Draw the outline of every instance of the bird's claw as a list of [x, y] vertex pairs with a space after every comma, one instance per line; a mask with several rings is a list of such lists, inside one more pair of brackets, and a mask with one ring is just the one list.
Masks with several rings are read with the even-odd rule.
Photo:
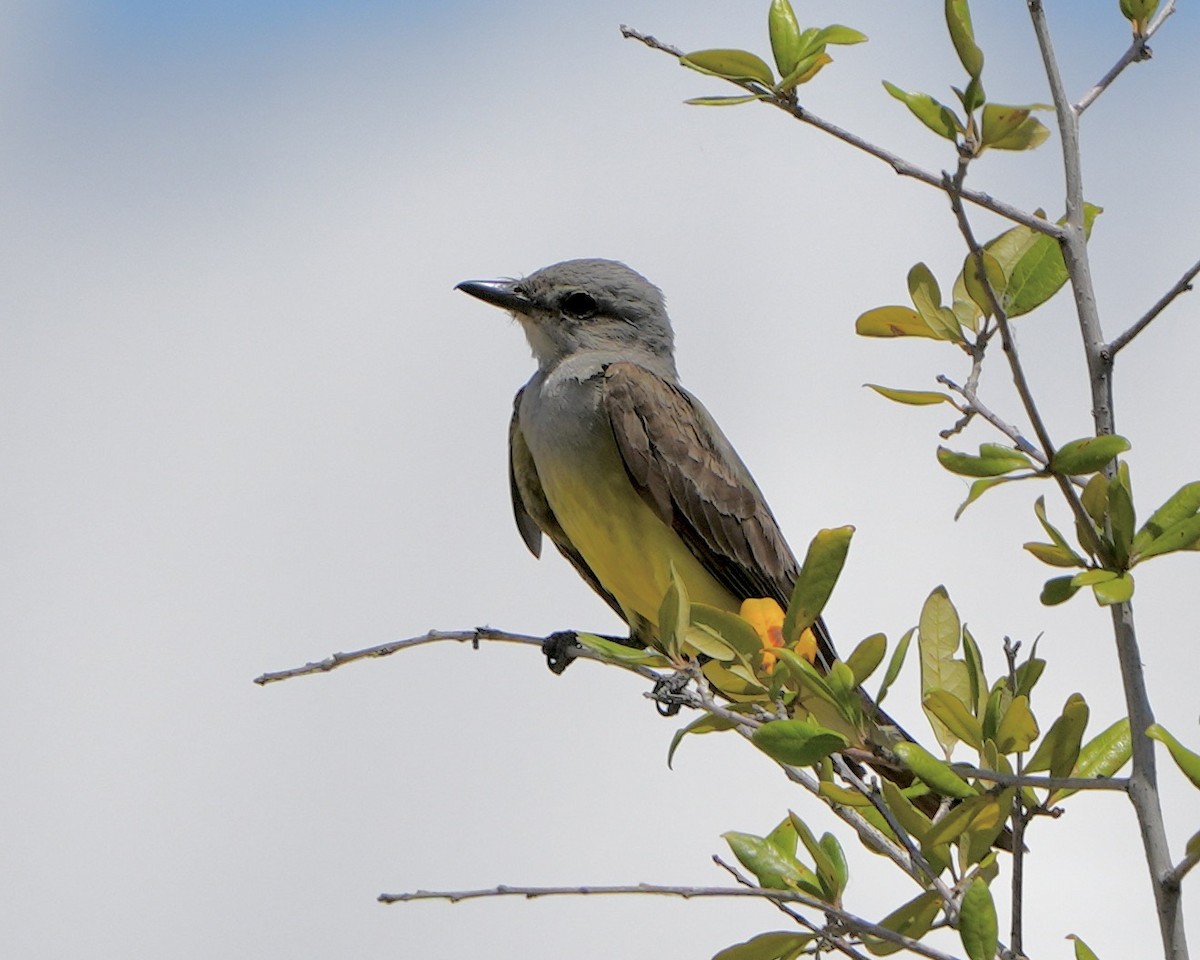
[[661, 717], [672, 717], [678, 714], [682, 706], [689, 702], [689, 698], [684, 695], [684, 691], [692, 678], [688, 672], [681, 670], [661, 679], [656, 682], [651, 695], [655, 702], [656, 708]]
[[556, 675], [562, 674], [569, 665], [579, 654], [581, 648], [575, 631], [568, 630], [553, 633], [546, 637], [542, 644], [542, 651], [546, 658], [548, 668]]

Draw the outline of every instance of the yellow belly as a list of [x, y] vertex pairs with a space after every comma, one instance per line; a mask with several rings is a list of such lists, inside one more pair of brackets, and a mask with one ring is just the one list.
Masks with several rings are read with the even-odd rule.
[[740, 602], [705, 570], [676, 533], [659, 519], [651, 507], [638, 495], [623, 469], [594, 471], [585, 478], [568, 469], [542, 476], [545, 492], [558, 520], [593, 572], [628, 614], [636, 615], [657, 626], [659, 607], [669, 583], [672, 562], [691, 599], [736, 612]]

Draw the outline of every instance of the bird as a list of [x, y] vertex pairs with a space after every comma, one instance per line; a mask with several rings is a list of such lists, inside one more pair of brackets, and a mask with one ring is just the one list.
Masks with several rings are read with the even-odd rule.
[[[455, 288], [508, 312], [522, 325], [538, 369], [515, 396], [509, 431], [509, 474], [512, 505], [518, 531], [532, 554], [540, 556], [545, 536], [629, 627], [631, 643], [657, 645], [659, 607], [673, 575], [682, 581], [690, 598], [735, 613], [748, 598], [771, 598], [786, 608], [799, 571], [797, 561], [752, 474], [702, 403], [681, 384], [675, 361], [673, 329], [661, 290], [625, 264], [607, 259], [575, 259], [553, 264], [519, 279], [462, 281]], [[823, 620], [812, 626], [816, 642], [815, 663], [827, 671], [837, 656]]]

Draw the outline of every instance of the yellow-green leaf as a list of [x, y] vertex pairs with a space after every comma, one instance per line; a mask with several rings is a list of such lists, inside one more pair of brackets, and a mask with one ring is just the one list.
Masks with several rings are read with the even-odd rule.
[[769, 35], [773, 54], [777, 68], [781, 77], [785, 77], [792, 72], [801, 57], [800, 36], [800, 28], [794, 12], [789, 0], [771, 0], [768, 15]]
[[975, 42], [969, 9], [967, 0], [945, 0], [945, 16], [949, 32], [956, 51], [964, 68], [972, 78], [977, 79], [981, 76], [984, 60], [983, 54]]
[[1051, 135], [1049, 130], [1039, 119], [1032, 117], [1027, 117], [1014, 131], [987, 144], [992, 149], [1010, 150], [1017, 151], [1034, 149], [1042, 144]]
[[1058, 449], [1051, 460], [1050, 469], [1057, 473], [1070, 476], [1094, 473], [1103, 469], [1119, 454], [1130, 449], [1129, 441], [1123, 437], [1113, 434], [1087, 437], [1068, 442]]
[[801, 633], [815, 622], [829, 598], [844, 565], [855, 527], [847, 525], [837, 528], [820, 530], [810, 544], [791, 596], [783, 627], [785, 641], [791, 645], [800, 638]]
[[796, 960], [816, 935], [778, 931], [759, 934], [747, 941], [732, 945], [714, 955], [712, 960]]
[[844, 736], [810, 721], [797, 719], [786, 719], [768, 722], [757, 728], [752, 735], [753, 742], [762, 750], [777, 761], [793, 766], [809, 766], [829, 755], [845, 749], [849, 743]]
[[733, 831], [721, 834], [739, 861], [755, 876], [761, 886], [772, 889], [797, 889], [819, 898], [823, 895], [818, 879], [814, 873], [793, 857], [789, 857], [765, 839], [754, 835]]
[[998, 725], [995, 738], [998, 750], [1005, 754], [1026, 752], [1039, 734], [1037, 722], [1030, 708], [1027, 696], [1020, 695], [1013, 698]]
[[978, 791], [964, 780], [945, 762], [935, 757], [918, 744], [906, 741], [896, 744], [893, 749], [895, 754], [911, 772], [938, 794], [954, 798], [963, 799], [976, 796]]
[[1077, 567], [1085, 565], [1085, 561], [1070, 548], [1057, 545], [1035, 542], [1028, 542], [1023, 544], [1023, 548], [1045, 564], [1058, 567]]
[[[1078, 759], [1071, 773], [1072, 777], [1086, 778], [1095, 777], [1111, 777], [1129, 760], [1132, 752], [1131, 729], [1127, 718], [1122, 718], [1100, 733], [1081, 748]], [[1047, 800], [1047, 806], [1052, 805], [1077, 791], [1071, 789], [1061, 789], [1053, 792]]]
[[728, 730], [737, 726], [736, 722], [730, 719], [706, 714], [675, 732], [669, 747], [667, 759], [668, 767], [672, 766], [673, 757], [678, 747], [686, 735], [691, 734], [697, 735]]
[[1184, 746], [1168, 731], [1156, 722], [1145, 731], [1147, 736], [1164, 744], [1179, 768], [1195, 787], [1200, 788], [1200, 756]]
[[941, 339], [917, 312], [907, 307], [895, 305], [872, 309], [861, 314], [856, 321], [856, 333], [862, 336], [891, 338], [911, 336]]
[[1030, 460], [1022, 453], [1014, 448], [994, 448], [987, 453], [977, 456], [955, 451], [939, 446], [936, 451], [938, 460], [944, 468], [955, 474], [974, 477], [996, 477], [1021, 469], [1031, 468]]
[[886, 652], [886, 636], [880, 632], [866, 638], [858, 644], [845, 661], [853, 676], [853, 685], [858, 686], [865, 682], [878, 667]]
[[[926, 891], [890, 913], [879, 922], [880, 926], [918, 941], [928, 932], [941, 908], [940, 895], [935, 891]], [[863, 943], [874, 956], [883, 956], [893, 954], [905, 948], [900, 944], [867, 935], [863, 935]]]
[[962, 123], [951, 109], [927, 94], [915, 92], [910, 93], [884, 80], [883, 84], [890, 95], [904, 103], [915, 116], [932, 131], [945, 138], [954, 142], [962, 128]]
[[1069, 775], [1079, 757], [1083, 735], [1091, 712], [1081, 694], [1073, 693], [1068, 697], [1061, 714], [1052, 724], [1050, 729], [1024, 767], [1025, 774], [1046, 771], [1053, 777], [1065, 777]]
[[982, 749], [982, 731], [979, 721], [970, 711], [965, 703], [956, 695], [946, 690], [934, 689], [925, 694], [922, 703], [927, 713], [932, 713], [959, 739], [976, 749]]
[[1186, 549], [1192, 549], [1200, 540], [1200, 516], [1192, 516], [1169, 527], [1156, 537], [1144, 545], [1137, 555], [1138, 560], [1144, 560], [1154, 556]]
[[755, 54], [741, 49], [709, 49], [693, 52], [680, 57], [680, 63], [684, 66], [705, 74], [738, 81], [754, 81], [769, 87], [774, 84], [774, 77], [768, 64]]
[[884, 397], [899, 403], [910, 405], [931, 405], [939, 403], [953, 403], [952, 398], [945, 393], [934, 391], [919, 391], [886, 387], [869, 383], [865, 385]]
[[752, 102], [768, 98], [763, 94], [751, 94], [747, 95], [695, 97], [683, 101], [687, 105], [714, 106], [729, 106]]
[[1134, 539], [1132, 549], [1134, 553], [1140, 554], [1145, 547], [1175, 525], [1196, 515], [1200, 508], [1200, 481], [1185, 484], [1155, 511], [1138, 532]]
[[981, 878], [976, 878], [964, 893], [961, 901], [959, 933], [965, 950], [970, 960], [994, 960], [998, 941], [998, 922], [996, 909], [987, 885]]
[[[923, 607], [919, 622], [918, 643], [921, 671], [921, 689], [923, 695], [934, 690], [946, 690], [965, 702], [970, 696], [970, 682], [965, 662], [954, 657], [961, 639], [961, 621], [943, 586], [938, 586], [928, 597]], [[957, 738], [928, 708], [926, 712], [938, 741], [947, 752], [951, 751]]]
[[1098, 960], [1098, 957], [1084, 941], [1076, 935], [1070, 934], [1066, 938], [1074, 941], [1074, 954], [1075, 960]]
[[1094, 596], [1098, 604], [1105, 606], [1120, 603], [1128, 602], [1133, 596], [1135, 585], [1133, 576], [1129, 572], [1091, 584]]

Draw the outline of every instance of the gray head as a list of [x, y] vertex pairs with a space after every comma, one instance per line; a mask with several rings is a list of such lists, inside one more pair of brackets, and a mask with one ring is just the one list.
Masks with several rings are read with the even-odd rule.
[[647, 361], [662, 372], [674, 377], [673, 334], [661, 291], [645, 278], [622, 263], [601, 259], [576, 259], [550, 265], [520, 280], [464, 281], [455, 288], [509, 311], [520, 321], [541, 369], [550, 369], [569, 356], [586, 353], [609, 358], [626, 358]]

